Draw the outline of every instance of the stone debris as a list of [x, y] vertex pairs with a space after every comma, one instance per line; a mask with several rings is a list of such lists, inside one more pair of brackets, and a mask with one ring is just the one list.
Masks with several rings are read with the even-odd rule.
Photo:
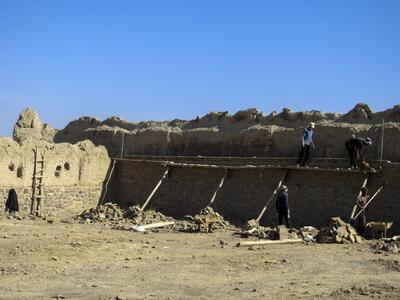
[[357, 233], [356, 229], [349, 224], [345, 222], [339, 217], [333, 217], [331, 220], [330, 225], [321, 229], [316, 237], [316, 241], [319, 243], [362, 243], [364, 239]]
[[97, 208], [93, 208], [84, 211], [75, 218], [84, 223], [110, 223], [117, 227], [122, 227], [120, 229], [128, 229], [127, 224], [134, 225], [142, 225], [165, 221], [173, 221], [174, 219], [154, 210], [146, 210], [142, 211], [139, 206], [132, 206], [125, 210], [119, 207], [117, 204], [108, 202], [102, 205]]
[[201, 209], [200, 213], [193, 216], [185, 216], [191, 221], [183, 221], [186, 223], [178, 222], [176, 227], [180, 227], [181, 231], [202, 231], [203, 228], [206, 233], [211, 231], [224, 230], [229, 228], [234, 229], [235, 227], [227, 221], [211, 207], [209, 206]]
[[139, 224], [141, 225], [167, 221], [174, 221], [173, 217], [168, 217], [161, 213], [154, 210], [141, 210], [139, 206], [130, 206], [125, 212], [123, 216], [126, 219], [132, 220], [134, 224]]
[[394, 237], [387, 239], [383, 239], [378, 241], [371, 246], [374, 251], [374, 253], [380, 253], [384, 252], [393, 253], [399, 253], [400, 251], [400, 236], [394, 236]]
[[298, 230], [297, 230], [293, 228], [288, 229], [286, 226], [282, 225], [278, 225], [276, 228], [277, 235], [279, 240], [290, 239], [297, 239], [298, 237]]
[[121, 221], [123, 218], [124, 213], [123, 212], [116, 204], [111, 203], [107, 203], [97, 208], [91, 208], [88, 210], [83, 211], [78, 217], [77, 215], [77, 219], [87, 223], [100, 223], [108, 221]]
[[319, 232], [319, 230], [312, 226], [304, 226], [300, 228], [300, 234], [302, 239], [307, 242], [315, 242], [316, 240], [316, 238]]
[[246, 230], [239, 233], [237, 233], [243, 237], [250, 237], [248, 236], [256, 237], [260, 239], [278, 240], [291, 239], [295, 239], [299, 238], [300, 232], [300, 231], [294, 228], [287, 228], [283, 225], [279, 225], [275, 228], [267, 227], [260, 226], [254, 227], [249, 230]]
[[[197, 231], [200, 225], [204, 225], [203, 222], [206, 223], [211, 231], [222, 230], [229, 228], [234, 228], [232, 225], [210, 207], [207, 207], [201, 210], [199, 214], [194, 216], [188, 216], [190, 220], [176, 220], [172, 217], [166, 216], [160, 212], [153, 210], [141, 210], [140, 206], [131, 206], [125, 210], [119, 207], [117, 204], [108, 202], [96, 208], [92, 208], [84, 211], [74, 219], [82, 223], [88, 224], [91, 223], [110, 223], [113, 229], [132, 230], [132, 228], [138, 228], [144, 225], [162, 222], [172, 221], [176, 222], [172, 228], [177, 231]], [[160, 228], [155, 228], [151, 231], [158, 231]]]

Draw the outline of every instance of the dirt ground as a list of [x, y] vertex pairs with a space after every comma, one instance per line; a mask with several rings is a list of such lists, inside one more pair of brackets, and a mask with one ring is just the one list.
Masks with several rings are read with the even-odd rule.
[[205, 233], [178, 233], [162, 232], [146, 234], [117, 230], [97, 224], [68, 224], [55, 221], [52, 225], [42, 220], [11, 220], [0, 216], [0, 299], [176, 299], [284, 299], [297, 298], [370, 299], [400, 299], [400, 254], [374, 253], [368, 244], [358, 245], [315, 244], [273, 245], [253, 249], [236, 247], [237, 241], [244, 240], [230, 232]]

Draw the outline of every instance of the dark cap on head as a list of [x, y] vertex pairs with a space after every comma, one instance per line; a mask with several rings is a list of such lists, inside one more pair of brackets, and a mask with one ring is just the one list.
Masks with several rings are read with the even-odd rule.
[[367, 145], [372, 145], [372, 141], [370, 137], [366, 137], [363, 141], [364, 144]]

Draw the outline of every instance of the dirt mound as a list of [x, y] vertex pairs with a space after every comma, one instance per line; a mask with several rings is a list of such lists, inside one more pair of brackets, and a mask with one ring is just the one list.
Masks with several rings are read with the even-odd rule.
[[118, 229], [128, 230], [132, 229], [132, 225], [136, 225], [140, 226], [163, 222], [173, 221], [175, 223], [172, 230], [181, 231], [196, 231], [203, 226], [209, 226], [210, 231], [224, 230], [228, 228], [234, 228], [232, 225], [210, 207], [207, 207], [201, 210], [200, 214], [193, 216], [187, 216], [189, 220], [177, 220], [171, 217], [165, 215], [160, 212], [153, 210], [143, 210], [138, 206], [133, 206], [129, 207], [125, 210], [121, 208], [117, 205], [109, 202], [96, 208], [92, 208], [84, 211], [74, 218], [81, 223], [109, 223], [113, 228]]
[[385, 296], [385, 294], [389, 294], [391, 295], [396, 292], [400, 292], [399, 288], [394, 286], [383, 284], [370, 284], [366, 286], [357, 286], [355, 285], [350, 288], [340, 288], [337, 290], [331, 293], [330, 296], [337, 297], [350, 297], [359, 295], [366, 296], [374, 297], [375, 295], [380, 296]]
[[339, 217], [333, 217], [331, 220], [330, 225], [321, 229], [316, 237], [316, 241], [319, 243], [363, 243], [363, 237], [359, 236], [355, 228], [349, 224], [345, 222]]
[[400, 251], [400, 239], [398, 235], [397, 237], [395, 237], [390, 240], [381, 240], [377, 242], [371, 246], [375, 254], [376, 253], [388, 252], [391, 253], [399, 253]]
[[377, 258], [379, 259], [374, 259], [372, 262], [382, 265], [389, 271], [391, 271], [400, 272], [400, 260], [396, 259], [390, 260], [392, 259]]
[[219, 230], [223, 230], [227, 228], [232, 228], [233, 226], [227, 221], [211, 207], [207, 206], [201, 210], [199, 214], [195, 215], [193, 218], [194, 222], [198, 225], [198, 229], [201, 230], [201, 226], [205, 227], [205, 231], [208, 232], [208, 230], [214, 231]]
[[166, 221], [173, 221], [174, 219], [166, 216], [159, 212], [152, 210], [141, 210], [139, 206], [134, 206], [130, 207], [126, 210], [124, 210], [117, 205], [109, 202], [102, 205], [97, 208], [92, 208], [88, 210], [83, 211], [76, 219], [83, 222], [90, 223], [103, 223], [107, 222], [116, 223], [128, 223], [139, 225], [149, 224], [157, 222]]

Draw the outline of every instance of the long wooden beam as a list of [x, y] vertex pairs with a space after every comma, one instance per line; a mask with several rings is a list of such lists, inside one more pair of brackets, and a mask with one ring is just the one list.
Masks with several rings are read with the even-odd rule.
[[169, 168], [167, 168], [159, 181], [150, 194], [147, 198], [143, 205], [142, 204], [141, 210], [144, 210], [145, 208], [148, 204], [160, 186], [164, 180], [167, 176], [169, 171]]
[[225, 172], [221, 179], [221, 180], [214, 193], [213, 194], [213, 195], [210, 201], [207, 206], [211, 206], [211, 204], [213, 204], [219, 191], [222, 187], [227, 176], [227, 170], [225, 170]]
[[[369, 177], [367, 175], [366, 178], [365, 178], [361, 187], [358, 195], [356, 199], [357, 199], [361, 196], [362, 192], [362, 189], [367, 186], [368, 181]], [[354, 219], [354, 215], [357, 208], [357, 204], [355, 204], [352, 211], [350, 218], [350, 220], [353, 220]]]
[[116, 164], [116, 160], [113, 160], [112, 165], [112, 167], [109, 175], [106, 182], [105, 188], [102, 199], [101, 200], [100, 205], [102, 205], [106, 196], [108, 190], [108, 186], [111, 178], [114, 171], [115, 166]]
[[261, 211], [259, 215], [256, 220], [258, 223], [266, 211], [267, 208], [270, 203], [273, 199], [277, 192], [281, 186], [287, 174], [287, 170], [286, 170], [279, 181], [277, 186], [270, 197], [268, 199], [265, 205]]
[[[243, 166], [225, 165], [202, 164], [184, 163], [177, 163], [170, 161], [143, 160], [139, 159], [114, 158], [112, 159], [119, 161], [142, 162], [167, 166], [194, 168], [217, 169], [238, 170], [249, 169], [260, 170], [258, 169], [275, 170], [295, 170], [307, 172], [316, 172], [320, 171], [324, 172], [341, 173], [351, 173], [358, 174], [362, 173], [359, 170], [343, 168], [330, 168], [308, 167], [308, 168], [292, 166], [262, 165], [241, 165]], [[367, 172], [370, 173], [375, 173], [373, 172]]]
[[253, 241], [249, 241], [239, 242], [237, 245], [238, 247], [255, 246], [273, 244], [285, 244], [300, 243], [304, 241], [300, 238], [296, 238], [298, 239], [292, 239], [274, 240], [267, 240]]
[[365, 209], [370, 203], [379, 193], [384, 187], [384, 186], [385, 185], [381, 186], [369, 200], [366, 204], [363, 209], [360, 209], [360, 210], [356, 215], [354, 218], [355, 219], [360, 215], [363, 210], [365, 210]]

